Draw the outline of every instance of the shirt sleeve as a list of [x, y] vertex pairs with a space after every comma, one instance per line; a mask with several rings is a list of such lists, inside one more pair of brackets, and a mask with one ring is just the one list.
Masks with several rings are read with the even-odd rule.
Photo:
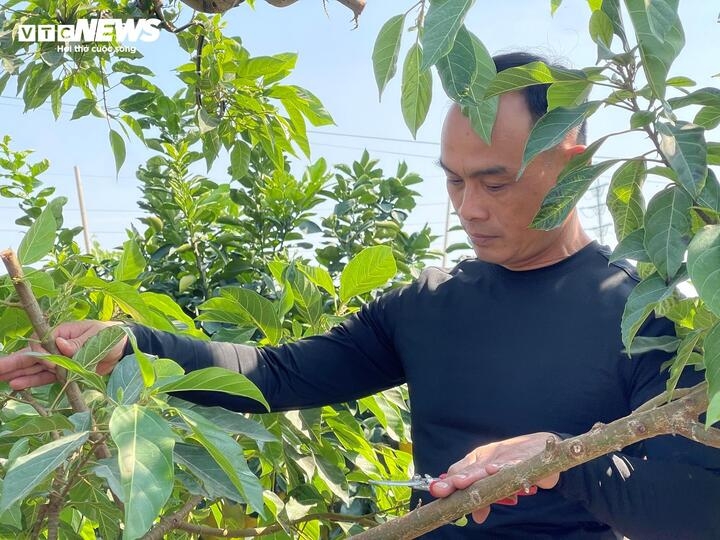
[[[347, 401], [371, 394], [405, 382], [404, 370], [395, 350], [385, 322], [386, 303], [382, 298], [367, 305], [340, 325], [323, 335], [308, 337], [296, 342], [276, 347], [257, 348], [245, 345], [197, 340], [136, 325], [131, 327], [141, 350], [147, 353], [172, 359], [189, 371], [215, 366], [244, 374], [258, 387], [274, 411], [314, 407]], [[244, 412], [267, 412], [263, 406], [253, 400], [212, 391], [175, 392], [178, 397], [203, 405], [213, 405]], [[128, 346], [126, 354], [133, 352]]]
[[[708, 447], [680, 436], [667, 435], [653, 438], [601, 457], [562, 473], [556, 489], [568, 499], [578, 501], [600, 520], [632, 540], [702, 540], [720, 537], [720, 513], [717, 506], [720, 501], [720, 450]], [[659, 367], [668, 356], [657, 351], [631, 360], [630, 407], [634, 409], [665, 390], [667, 371], [661, 372]], [[666, 320], [656, 319], [647, 324], [643, 335], [666, 335], [673, 332]], [[702, 381], [704, 374], [689, 367], [683, 374], [677, 387], [690, 387]]]

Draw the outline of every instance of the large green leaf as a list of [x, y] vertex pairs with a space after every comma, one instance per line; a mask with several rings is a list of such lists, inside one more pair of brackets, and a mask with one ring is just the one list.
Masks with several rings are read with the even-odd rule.
[[715, 315], [720, 316], [720, 225], [708, 225], [697, 233], [688, 246], [688, 255], [687, 264], [690, 277], [700, 297]]
[[712, 169], [708, 169], [708, 174], [703, 189], [697, 198], [697, 202], [700, 206], [711, 209], [716, 212], [720, 213], [720, 183]]
[[691, 105], [699, 105], [713, 107], [720, 107], [720, 89], [712, 87], [704, 87], [682, 96], [668, 99], [669, 105], [674, 109], [676, 109]]
[[292, 293], [294, 304], [300, 315], [308, 321], [315, 329], [319, 329], [319, 324], [323, 314], [323, 299], [317, 286], [313, 283], [311, 279], [296, 266], [292, 264], [285, 269], [282, 280], [290, 286]]
[[0, 514], [12, 506], [15, 502], [23, 499], [29, 494], [49, 475], [53, 472], [76, 450], [85, 443], [89, 435], [88, 431], [69, 435], [42, 446], [28, 454], [18, 457], [7, 470], [4, 478], [2, 494], [0, 498]]
[[644, 71], [649, 84], [655, 94], [661, 98], [665, 98], [666, 81], [671, 65], [685, 44], [683, 29], [677, 13], [678, 0], [653, 0], [665, 2], [665, 14], [671, 10], [674, 15], [670, 24], [663, 25], [665, 33], [664, 39], [658, 39], [654, 32], [649, 19], [646, 0], [627, 0], [625, 2], [631, 19], [634, 26]]
[[381, 97], [384, 89], [388, 83], [396, 73], [397, 64], [405, 18], [405, 15], [400, 14], [390, 18], [383, 26], [380, 31], [376, 40], [372, 54], [372, 58], [375, 77], [379, 93], [379, 97]]
[[135, 240], [131, 238], [124, 243], [122, 253], [114, 272], [115, 279], [119, 281], [131, 281], [136, 279], [144, 269], [146, 265], [145, 259], [141, 251], [139, 246]]
[[346, 302], [351, 298], [381, 287], [397, 273], [397, 266], [390, 246], [374, 246], [364, 249], [351, 259], [343, 271], [340, 278], [340, 298], [342, 302]]
[[674, 125], [657, 122], [656, 127], [658, 131], [662, 136], [660, 147], [663, 154], [677, 175], [678, 182], [694, 197], [698, 195], [703, 187], [707, 173], [707, 148], [704, 135], [704, 128], [685, 122], [678, 122]]
[[149, 387], [153, 385], [155, 381], [155, 371], [151, 359], [142, 351], [138, 347], [137, 340], [132, 332], [128, 327], [120, 326], [124, 331], [127, 336], [140, 370], [145, 387]]
[[183, 443], [175, 444], [175, 461], [189, 470], [201, 483], [208, 497], [212, 499], [223, 498], [236, 502], [243, 502], [244, 498], [241, 492], [235, 486], [222, 468], [207, 450], [203, 447]]
[[670, 394], [674, 391], [687, 365], [690, 363], [691, 357], [695, 352], [696, 346], [706, 330], [694, 330], [687, 334], [682, 340], [678, 347], [676, 355], [672, 361], [669, 371], [669, 377], [666, 385], [666, 389]]
[[706, 376], [708, 383], [708, 392], [709, 404], [706, 419], [706, 426], [710, 426], [720, 420], [720, 323], [717, 323], [708, 334], [704, 341], [704, 362], [706, 370]]
[[175, 442], [174, 434], [165, 420], [153, 411], [137, 405], [119, 406], [114, 410], [109, 423], [110, 434], [118, 449], [118, 456], [125, 508], [125, 513], [123, 538], [128, 540], [141, 537], [148, 531], [166, 503], [172, 491], [174, 478], [173, 449]]
[[[29, 229], [23, 238], [18, 248], [18, 256], [19, 262], [23, 265], [28, 265], [37, 262], [49, 253], [53, 248], [58, 225], [52, 206], [48, 204]], [[62, 205], [66, 199], [63, 199]]]
[[264, 427], [261, 423], [246, 417], [241, 413], [233, 412], [218, 406], [208, 407], [202, 406], [188, 402], [176, 397], [172, 397], [171, 405], [180, 402], [183, 409], [192, 410], [217, 426], [221, 428], [230, 434], [246, 436], [256, 442], [277, 442], [278, 439]]
[[648, 17], [648, 21], [650, 29], [653, 34], [658, 40], [663, 41], [668, 31], [670, 31], [677, 17], [677, 3], [670, 0], [653, 0], [646, 2], [646, 8]]
[[98, 363], [106, 357], [112, 349], [122, 341], [126, 335], [124, 330], [117, 325], [105, 328], [98, 333], [87, 340], [73, 357], [73, 360], [78, 363], [87, 370], [94, 370]]
[[418, 130], [425, 120], [428, 112], [432, 97], [432, 77], [429, 69], [421, 69], [422, 48], [415, 43], [408, 52], [404, 63], [401, 87], [401, 107], [404, 119], [406, 124], [415, 138]]
[[586, 80], [587, 76], [581, 71], [549, 67], [544, 62], [531, 62], [531, 63], [507, 69], [500, 72], [488, 87], [484, 97], [489, 97], [516, 90], [529, 86], [539, 84], [546, 84], [567, 81], [581, 81]]
[[554, 147], [564, 140], [568, 133], [578, 126], [599, 107], [600, 102], [586, 102], [572, 108], [558, 107], [548, 112], [536, 122], [531, 131], [524, 150], [522, 165], [518, 173], [519, 178], [531, 160], [542, 152]]
[[697, 113], [693, 121], [696, 124], [708, 130], [714, 129], [720, 125], [720, 107], [705, 106]]
[[564, 81], [551, 84], [547, 92], [548, 110], [552, 110], [559, 107], [575, 107], [585, 102], [592, 88], [592, 82], [589, 80], [581, 80], [577, 81]]
[[0, 438], [5, 437], [24, 437], [52, 432], [53, 431], [72, 430], [74, 426], [65, 416], [58, 414], [53, 414], [49, 416], [29, 415], [23, 415], [8, 421], [4, 422], [0, 428]]
[[453, 46], [447, 55], [439, 59], [436, 66], [444, 89], [448, 96], [457, 103], [467, 100], [470, 87], [475, 77], [477, 63], [471, 35], [463, 25], [458, 32]]
[[645, 231], [642, 227], [626, 235], [618, 244], [609, 259], [610, 263], [623, 259], [631, 259], [640, 262], [651, 262], [644, 243], [645, 235]]
[[629, 234], [643, 226], [644, 204], [642, 189], [647, 173], [646, 165], [644, 160], [632, 160], [625, 163], [616, 170], [612, 178], [607, 195], [607, 204], [613, 218], [616, 236], [619, 242]]
[[547, 194], [540, 209], [534, 218], [531, 227], [539, 229], [548, 230], [558, 227], [562, 224], [595, 179], [617, 161], [613, 160], [593, 165], [582, 166], [561, 174], [556, 184]]
[[197, 339], [208, 340], [207, 335], [201, 330], [196, 328], [193, 319], [185, 313], [181, 307], [168, 295], [151, 292], [141, 292], [140, 297], [146, 306], [157, 312], [161, 316], [170, 321], [175, 328], [185, 334], [190, 335]]
[[145, 387], [137, 359], [135, 355], [129, 355], [124, 358], [114, 367], [107, 384], [107, 396], [111, 399], [122, 405], [131, 405], [137, 402], [141, 395]]
[[644, 243], [651, 260], [661, 276], [667, 279], [672, 279], [680, 269], [691, 233], [690, 207], [692, 206], [692, 198], [682, 189], [675, 185], [656, 194], [649, 203], [644, 221], [645, 237]]
[[434, 65], [451, 50], [457, 34], [463, 23], [466, 15], [475, 0], [431, 0], [428, 8], [421, 37], [423, 54], [421, 70], [427, 70]]
[[[489, 145], [491, 141], [492, 130], [496, 117], [499, 99], [497, 95], [486, 99], [484, 96], [487, 89], [496, 76], [496, 69], [493, 59], [481, 41], [473, 33], [467, 33], [472, 44], [475, 65], [473, 75], [465, 96], [461, 102], [461, 109], [464, 115], [468, 117], [475, 132]], [[464, 39], [464, 27], [458, 34], [458, 39]]]
[[38, 356], [63, 368], [69, 372], [77, 376], [86, 384], [101, 392], [105, 392], [105, 384], [103, 378], [93, 371], [87, 369], [81, 365], [75, 360], [64, 356], [51, 354], [37, 353], [27, 353]]
[[632, 291], [629, 296], [626, 304], [624, 310], [621, 324], [622, 340], [626, 349], [630, 349], [633, 340], [638, 331], [647, 318], [653, 311], [659, 302], [670, 296], [674, 288], [668, 285], [662, 277], [655, 272], [647, 278], [641, 281]]
[[244, 456], [242, 447], [230, 436], [191, 410], [177, 409], [178, 413], [191, 429], [194, 437], [207, 451], [228, 477], [234, 486], [243, 496], [246, 502], [257, 512], [264, 516], [263, 488], [258, 478], [250, 471]]
[[109, 138], [115, 161], [116, 171], [118, 173], [124, 163], [126, 156], [126, 152], [125, 143], [121, 135], [116, 131], [111, 129], [109, 133]]
[[209, 391], [220, 392], [252, 399], [264, 405], [270, 411], [269, 405], [256, 385], [242, 374], [218, 367], [210, 367], [190, 372], [176, 380], [158, 386], [155, 390], [163, 393], [181, 391]]
[[[199, 310], [227, 311], [240, 316], [244, 322], [252, 323], [259, 328], [273, 345], [278, 343], [282, 336], [282, 326], [278, 315], [271, 301], [263, 297], [254, 291], [240, 287], [226, 287], [220, 290], [221, 298], [213, 298], [199, 306]], [[212, 318], [201, 316], [200, 320], [212, 320]]]

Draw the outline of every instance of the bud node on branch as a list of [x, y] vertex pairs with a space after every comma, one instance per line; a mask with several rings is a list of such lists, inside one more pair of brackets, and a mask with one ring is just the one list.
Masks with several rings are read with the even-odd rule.
[[585, 446], [581, 441], [577, 440], [570, 444], [570, 456], [574, 458], [582, 458], [585, 453]]

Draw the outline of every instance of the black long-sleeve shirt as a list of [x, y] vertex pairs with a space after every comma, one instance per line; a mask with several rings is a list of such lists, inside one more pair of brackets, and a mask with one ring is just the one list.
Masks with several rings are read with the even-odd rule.
[[[631, 359], [621, 351], [620, 322], [625, 302], [638, 279], [627, 265], [608, 263], [608, 251], [594, 242], [558, 264], [535, 270], [517, 272], [477, 260], [463, 262], [450, 272], [429, 268], [412, 284], [383, 295], [328, 333], [279, 347], [252, 348], [247, 346], [194, 341], [140, 327], [133, 329], [143, 350], [179, 361], [188, 371], [214, 365], [242, 372], [257, 384], [274, 410], [310, 407], [346, 401], [407, 382], [410, 395], [415, 466], [418, 473], [438, 475], [477, 446], [525, 434], [547, 431], [570, 435], [586, 433], [596, 421], [609, 422], [630, 413], [633, 409], [664, 390], [667, 374], [659, 372], [666, 353], [652, 352]], [[484, 539], [613, 539], [617, 531], [635, 540], [720, 539], [720, 452], [680, 437], [663, 436], [605, 456], [562, 473], [558, 486], [521, 499], [516, 507], [495, 506], [484, 525], [446, 526], [424, 536], [439, 540]], [[182, 396], [197, 402], [250, 412], [262, 412], [254, 401], [211, 392], [195, 392]], [[648, 336], [672, 334], [672, 324], [662, 319], [651, 319], [639, 333]], [[696, 384], [703, 375], [690, 371], [684, 374], [680, 386]]]

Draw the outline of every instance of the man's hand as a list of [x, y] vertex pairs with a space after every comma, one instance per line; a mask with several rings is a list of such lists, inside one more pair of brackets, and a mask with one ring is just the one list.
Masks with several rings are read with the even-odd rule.
[[[29, 351], [47, 353], [35, 340], [29, 347], [4, 357], [0, 357], [0, 380], [7, 381], [13, 390], [19, 390], [51, 383], [57, 381], [55, 365], [36, 356], [27, 355]], [[86, 341], [107, 327], [123, 323], [115, 322], [89, 321], [78, 321], [60, 324], [53, 332], [56, 345], [61, 354], [71, 358], [79, 350]], [[104, 359], [99, 362], [96, 369], [99, 374], [104, 375], [110, 373], [120, 359], [128, 338], [124, 337], [108, 354]]]
[[[465, 489], [475, 482], [496, 473], [505, 466], [519, 463], [543, 451], [549, 438], [557, 436], [550, 433], [541, 432], [513, 438], [479, 447], [472, 451], [467, 456], [450, 467], [447, 474], [442, 476], [440, 481], [431, 483], [430, 489], [433, 496], [443, 498], [448, 496], [458, 489]], [[559, 480], [559, 473], [536, 482], [536, 486], [546, 489], [553, 488]], [[474, 521], [481, 523], [486, 520], [490, 512], [490, 507], [475, 510], [472, 514]], [[504, 504], [516, 504], [517, 496], [497, 502]], [[519, 496], [527, 493], [519, 492]], [[532, 489], [528, 494], [534, 494]]]

